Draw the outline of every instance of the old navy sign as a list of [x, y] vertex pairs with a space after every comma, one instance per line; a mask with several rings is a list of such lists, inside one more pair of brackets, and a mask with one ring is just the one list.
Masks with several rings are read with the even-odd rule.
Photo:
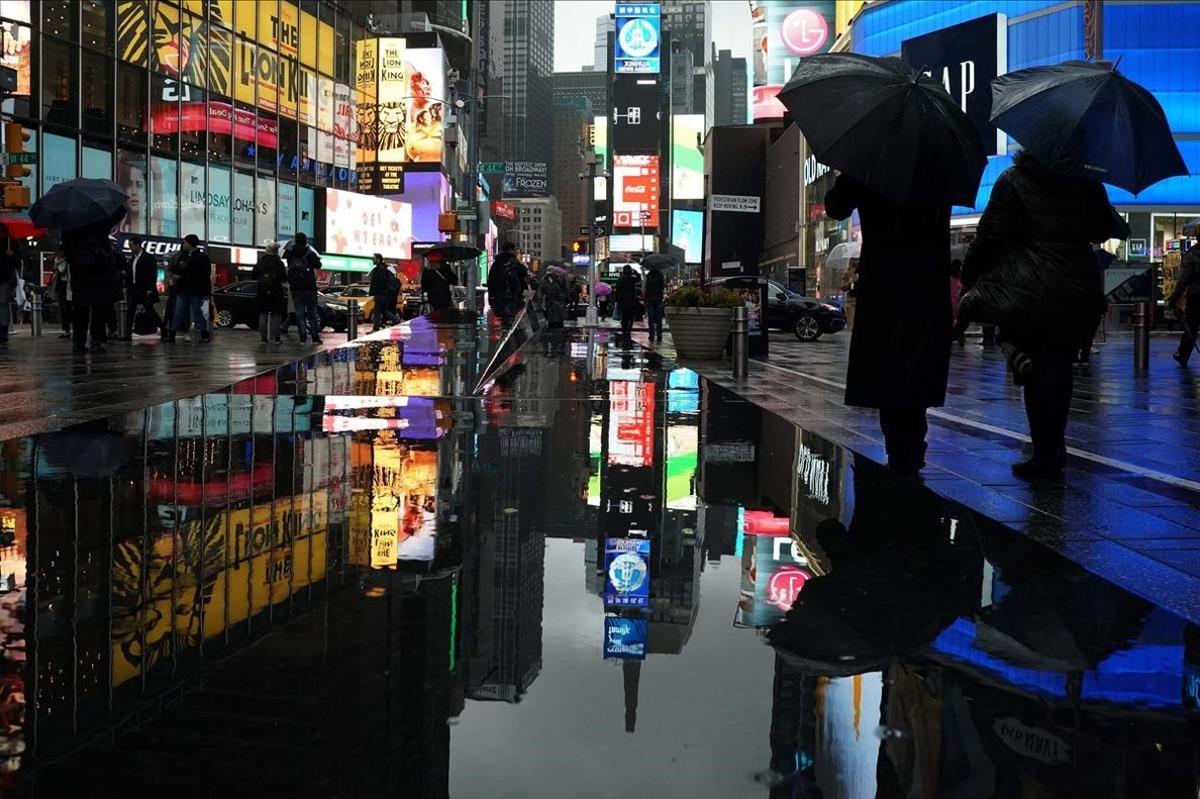
[[991, 80], [1007, 71], [1007, 15], [993, 14], [903, 41], [901, 48], [902, 60], [942, 83], [946, 90], [973, 122], [980, 134], [986, 155], [997, 155], [1006, 153], [1006, 135], [990, 123], [992, 104]]

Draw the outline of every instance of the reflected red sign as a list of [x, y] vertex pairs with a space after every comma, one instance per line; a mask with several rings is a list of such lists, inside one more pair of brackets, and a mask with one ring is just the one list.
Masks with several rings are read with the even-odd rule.
[[791, 608], [804, 585], [811, 576], [808, 572], [791, 565], [782, 565], [769, 579], [765, 601], [772, 606], [785, 611]]

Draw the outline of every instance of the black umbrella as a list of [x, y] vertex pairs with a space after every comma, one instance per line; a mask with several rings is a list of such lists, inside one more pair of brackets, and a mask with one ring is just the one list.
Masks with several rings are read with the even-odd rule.
[[657, 253], [653, 253], [642, 258], [640, 264], [644, 267], [661, 271], [676, 267], [676, 262], [672, 258], [666, 255]]
[[30, 207], [30, 217], [39, 226], [50, 229], [63, 230], [72, 230], [107, 221], [115, 224], [124, 216], [127, 197], [125, 190], [115, 182], [105, 179], [76, 178], [55, 185]]
[[1162, 107], [1149, 91], [1126, 78], [1112, 65], [1071, 60], [1056, 66], [1027, 68], [999, 76], [992, 81], [993, 108], [991, 120], [1053, 171], [1100, 180], [1136, 193], [1165, 178], [1189, 173], [1176, 144]]
[[778, 96], [801, 129], [817, 160], [854, 178], [900, 205], [917, 198], [973, 206], [986, 160], [980, 137], [974, 126], [939, 82], [923, 75], [896, 58], [875, 58], [854, 53], [822, 54], [804, 59]]
[[424, 253], [425, 259], [431, 263], [457, 262], [476, 259], [482, 254], [482, 250], [467, 243], [451, 241], [442, 243], [432, 247]]

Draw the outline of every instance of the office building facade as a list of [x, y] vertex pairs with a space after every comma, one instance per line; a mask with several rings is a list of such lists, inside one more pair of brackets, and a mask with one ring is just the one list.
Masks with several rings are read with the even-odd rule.
[[554, 4], [543, 0], [504, 0], [504, 133], [506, 160], [550, 163], [553, 146], [552, 121], [550, 115], [553, 93]]

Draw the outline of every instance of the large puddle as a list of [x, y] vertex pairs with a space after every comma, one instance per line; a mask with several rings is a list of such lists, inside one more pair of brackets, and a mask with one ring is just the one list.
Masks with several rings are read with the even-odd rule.
[[1200, 643], [1196, 628], [1016, 535], [724, 391], [653, 353], [619, 351], [602, 340], [570, 335], [534, 339], [479, 399], [471, 396], [490, 345], [419, 325], [411, 334], [326, 352], [220, 393], [195, 397], [40, 436], [0, 443], [0, 788], [4, 796], [635, 797], [1169, 797], [1197, 795]]

